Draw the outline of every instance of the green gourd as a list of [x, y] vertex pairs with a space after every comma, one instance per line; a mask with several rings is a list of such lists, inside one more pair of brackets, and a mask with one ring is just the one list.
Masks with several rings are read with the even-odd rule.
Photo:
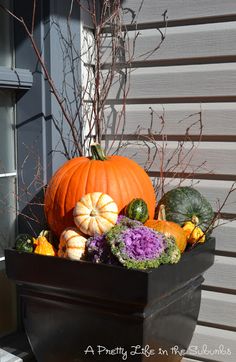
[[175, 222], [182, 226], [187, 222], [190, 221], [200, 228], [203, 232], [207, 232], [209, 235], [212, 230], [213, 225], [214, 213], [212, 207], [206, 198], [197, 190], [192, 187], [177, 187], [165, 193], [159, 202], [156, 209], [155, 217], [156, 219], [158, 215], [159, 209], [163, 204], [165, 206], [166, 220]]
[[135, 198], [129, 203], [125, 209], [125, 214], [128, 218], [139, 221], [143, 223], [145, 223], [147, 220], [149, 216], [148, 213], [148, 207], [146, 203], [143, 199], [139, 198]]
[[22, 251], [32, 253], [34, 249], [34, 240], [32, 236], [28, 234], [19, 234], [16, 238], [15, 243], [15, 247], [17, 251]]

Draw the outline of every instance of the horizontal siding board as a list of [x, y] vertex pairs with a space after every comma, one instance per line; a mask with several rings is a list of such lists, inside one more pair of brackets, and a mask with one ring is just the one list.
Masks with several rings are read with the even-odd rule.
[[135, 0], [125, 0], [123, 3], [123, 8], [127, 9], [124, 20], [127, 24], [131, 22], [133, 13], [137, 14], [135, 20], [138, 24], [143, 23], [159, 22], [163, 21], [163, 13], [167, 12], [168, 21], [200, 18], [209, 17], [216, 17], [228, 15], [236, 15], [236, 4], [234, 0], [173, 0]]
[[[182, 358], [181, 362], [196, 362], [196, 360], [191, 358], [185, 357], [183, 358]], [[202, 360], [198, 359], [197, 358], [197, 362], [204, 362]]]
[[232, 295], [228, 294], [212, 292], [203, 290], [202, 295], [200, 311], [198, 321], [206, 323], [210, 323], [215, 324], [219, 326], [221, 325], [225, 328], [230, 327], [235, 327], [236, 313], [236, 295]]
[[[215, 64], [193, 65], [184, 66], [162, 67], [141, 68], [135, 69], [131, 75], [131, 80], [129, 86], [129, 90], [127, 99], [159, 99], [160, 102], [163, 99], [187, 99], [196, 98], [204, 100], [205, 97], [236, 97], [236, 63], [223, 63], [221, 64]], [[111, 99], [118, 100], [124, 86], [123, 81], [123, 75], [116, 75], [114, 78], [114, 83], [111, 88], [109, 96]]]
[[[221, 220], [219, 226], [214, 231], [213, 235], [215, 236], [216, 240], [216, 250], [219, 251], [236, 253], [236, 221], [228, 222], [225, 220]], [[236, 205], [235, 208], [236, 210]]]
[[[116, 133], [133, 134], [138, 131], [139, 134], [147, 134], [147, 130], [150, 129], [154, 133], [158, 133], [162, 128], [162, 123], [164, 119], [164, 128], [160, 133], [170, 135], [178, 135], [185, 134], [187, 128], [192, 125], [196, 124], [191, 127], [190, 134], [199, 134], [199, 123], [195, 124], [201, 117], [203, 126], [202, 135], [222, 135], [222, 140], [224, 135], [236, 135], [236, 103], [230, 102], [225, 102], [223, 103], [206, 103], [198, 104], [194, 103], [176, 104], [144, 104], [126, 105], [125, 122], [122, 118], [119, 124], [119, 119], [121, 116], [122, 106], [118, 105], [111, 106], [107, 106], [105, 111], [107, 127], [107, 133], [112, 134]], [[151, 115], [151, 109], [153, 112], [153, 118]]]
[[[205, 61], [209, 62], [211, 57], [213, 63], [215, 57], [225, 57], [232, 56], [236, 57], [236, 44], [235, 40], [236, 36], [236, 22], [227, 22], [223, 23], [189, 26], [175, 27], [156, 29], [150, 29], [138, 31], [130, 31], [127, 38], [126, 47], [132, 55], [132, 62], [148, 61], [172, 61], [184, 59], [191, 63], [193, 58], [206, 58]], [[111, 55], [111, 46], [108, 36], [104, 44], [104, 61], [109, 62]], [[125, 61], [125, 59], [120, 56], [120, 62]], [[165, 40], [162, 42], [163, 34], [165, 35]], [[158, 45], [162, 43], [160, 47]]]
[[[178, 142], [167, 142], [167, 145], [164, 150], [164, 161], [163, 163], [165, 166], [171, 157], [171, 162], [169, 162], [168, 167], [164, 166], [164, 171], [192, 173], [199, 173], [219, 175], [236, 175], [236, 143], [201, 142], [199, 146], [197, 145], [191, 150], [192, 143], [185, 142], [183, 149], [179, 158], [179, 162], [182, 166], [175, 166], [177, 163], [177, 157], [180, 155], [175, 153], [178, 146]], [[143, 142], [138, 142], [129, 142], [128, 147], [124, 147], [120, 154], [134, 159], [142, 166], [147, 168], [150, 171], [159, 171], [161, 162], [162, 155], [159, 151], [163, 149], [161, 143], [156, 142], [144, 144]], [[117, 141], [114, 144], [114, 149], [116, 149]], [[224, 163], [220, 161], [224, 159]]]
[[195, 358], [200, 359], [208, 359], [213, 361], [228, 362], [235, 362], [236, 350], [236, 333], [229, 331], [221, 331], [223, 330], [202, 326], [197, 326], [188, 350], [186, 354], [191, 355]]
[[[193, 360], [193, 359], [186, 357], [185, 357], [180, 361], [183, 362], [196, 362], [196, 359]], [[202, 362], [202, 360], [198, 359], [197, 358], [197, 362]]]
[[227, 257], [219, 256], [215, 255], [215, 261], [212, 267], [211, 267], [205, 272], [204, 277], [205, 279], [204, 283], [203, 283], [205, 287], [211, 287], [227, 289], [234, 290], [236, 291], [236, 258]]

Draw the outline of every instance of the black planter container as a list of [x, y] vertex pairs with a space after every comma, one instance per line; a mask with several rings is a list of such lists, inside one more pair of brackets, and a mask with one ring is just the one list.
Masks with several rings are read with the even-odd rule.
[[22, 303], [22, 311], [25, 330], [37, 361], [42, 362], [76, 362], [91, 361], [95, 362], [104, 361], [181, 361], [181, 350], [186, 350], [191, 340], [196, 324], [200, 306], [202, 275], [213, 263], [214, 257], [215, 239], [212, 238], [188, 252], [184, 253], [179, 263], [175, 265], [163, 265], [156, 269], [146, 271], [128, 270], [121, 267], [66, 260], [55, 257], [50, 257], [18, 252], [12, 249], [5, 250], [7, 276], [16, 282]]

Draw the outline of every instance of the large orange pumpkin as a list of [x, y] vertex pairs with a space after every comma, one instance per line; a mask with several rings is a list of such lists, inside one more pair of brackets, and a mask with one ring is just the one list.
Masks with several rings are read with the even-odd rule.
[[45, 213], [49, 227], [58, 237], [64, 229], [74, 225], [73, 216], [73, 210], [77, 202], [86, 194], [94, 192], [100, 192], [108, 194], [117, 204], [119, 212], [135, 198], [142, 198], [147, 204], [150, 219], [154, 217], [155, 201], [155, 192], [151, 180], [145, 171], [135, 162], [123, 156], [115, 156], [105, 157], [99, 145], [93, 145], [91, 148], [92, 154], [92, 158], [82, 157], [71, 159], [61, 166], [53, 176], [46, 191], [45, 198]]

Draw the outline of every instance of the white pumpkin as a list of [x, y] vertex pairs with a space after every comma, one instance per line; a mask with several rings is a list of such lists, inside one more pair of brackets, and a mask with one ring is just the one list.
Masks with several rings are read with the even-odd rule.
[[84, 253], [85, 252], [86, 244], [87, 239], [83, 236], [81, 235], [80, 231], [76, 228], [70, 227], [72, 228], [68, 228], [63, 231], [60, 237], [60, 241], [59, 245], [58, 256], [64, 258], [68, 258], [74, 260], [80, 260]]
[[96, 234], [102, 234], [109, 231], [116, 223], [118, 216], [118, 209], [117, 205], [112, 198], [108, 195], [101, 192], [92, 192], [94, 193], [89, 193], [84, 196], [77, 202], [75, 207], [73, 211], [74, 221], [76, 225], [84, 234], [92, 236]]

